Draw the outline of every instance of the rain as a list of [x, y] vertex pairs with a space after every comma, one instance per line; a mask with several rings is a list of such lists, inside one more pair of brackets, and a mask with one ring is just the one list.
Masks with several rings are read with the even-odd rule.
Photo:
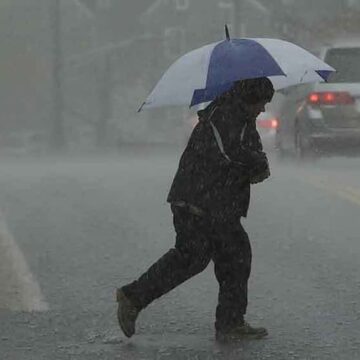
[[[298, 360], [356, 360], [360, 353], [360, 242], [360, 0], [1, 0], [0, 5], [0, 117], [0, 360], [64, 359], [195, 360], [251, 359]], [[235, 81], [246, 79], [246, 64], [270, 79], [276, 90], [264, 107], [251, 113], [257, 130], [240, 130], [246, 141], [232, 150], [225, 126], [239, 114], [239, 125], [250, 113], [250, 106], [217, 115], [218, 106], [226, 108], [228, 91], [235, 91]], [[238, 68], [225, 56], [218, 56], [219, 62], [230, 61], [219, 82], [211, 86], [210, 71], [219, 41], [227, 49], [251, 45], [281, 66], [267, 74], [257, 54], [251, 61], [240, 59]], [[197, 49], [203, 49], [199, 71], [175, 73], [174, 78], [163, 76], [177, 60]], [[221, 208], [225, 189], [237, 188], [241, 189], [228, 195], [227, 207]], [[297, 58], [282, 40], [304, 49]], [[242, 75], [230, 82], [224, 79], [236, 68]], [[137, 313], [135, 335], [131, 330], [131, 312]], [[246, 187], [240, 187], [238, 175], [246, 173]], [[155, 88], [164, 78], [168, 87]], [[249, 208], [245, 202], [251, 185]], [[251, 262], [250, 280], [245, 277]], [[233, 262], [237, 270], [228, 275]]]

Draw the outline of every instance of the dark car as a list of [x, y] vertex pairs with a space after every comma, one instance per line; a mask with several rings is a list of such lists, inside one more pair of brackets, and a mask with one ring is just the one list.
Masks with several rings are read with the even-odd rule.
[[337, 72], [331, 75], [327, 83], [302, 84], [285, 90], [286, 98], [281, 109], [279, 123], [276, 136], [276, 145], [280, 155], [296, 154], [301, 159], [333, 154], [339, 155], [344, 154], [360, 154], [360, 43], [340, 43], [324, 48], [321, 56], [327, 63], [335, 68]]

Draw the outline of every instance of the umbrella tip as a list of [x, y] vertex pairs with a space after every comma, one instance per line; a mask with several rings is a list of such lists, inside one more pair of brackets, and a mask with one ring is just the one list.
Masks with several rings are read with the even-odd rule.
[[230, 40], [230, 36], [229, 29], [227, 24], [225, 24], [225, 30], [226, 40], [230, 41], [228, 40]]
[[143, 108], [146, 103], [147, 102], [143, 102], [139, 109], [137, 111], [139, 114], [141, 112]]

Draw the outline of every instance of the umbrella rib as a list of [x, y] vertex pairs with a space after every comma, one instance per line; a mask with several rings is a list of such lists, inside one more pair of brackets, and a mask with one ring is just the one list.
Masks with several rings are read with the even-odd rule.
[[300, 83], [302, 83], [305, 76], [307, 75], [308, 71], [309, 70], [305, 70], [304, 74], [303, 75], [300, 80]]

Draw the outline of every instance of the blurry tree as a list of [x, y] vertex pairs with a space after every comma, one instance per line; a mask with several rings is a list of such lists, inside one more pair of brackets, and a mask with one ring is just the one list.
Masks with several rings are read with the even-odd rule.
[[[223, 23], [229, 23], [232, 35], [283, 37], [308, 47], [326, 35], [333, 37], [341, 31], [345, 34], [356, 31], [358, 20], [355, 12], [360, 1], [342, 0], [195, 0], [60, 0], [63, 25], [61, 35], [64, 64], [62, 75], [64, 94], [64, 137], [69, 136], [75, 127], [91, 126], [98, 144], [106, 142], [108, 121], [118, 117], [120, 124], [124, 113], [131, 114], [141, 102], [143, 95], [136, 91], [149, 92], [168, 65], [184, 52], [224, 37]], [[2, 52], [0, 60], [0, 104], [2, 111], [0, 126], [2, 134], [16, 130], [42, 131], [50, 135], [53, 122], [51, 114], [52, 54], [53, 43], [49, 5], [53, 0], [1, 0], [0, 5], [0, 37]], [[122, 106], [114, 113], [113, 97], [122, 101]], [[164, 114], [177, 117], [175, 112]], [[345, 13], [350, 6], [352, 14]]]
[[360, 35], [360, 6], [358, 10], [348, 9], [334, 17], [318, 24], [316, 31], [318, 35], [318, 45], [331, 42], [337, 39], [348, 40], [359, 39]]
[[95, 10], [96, 5], [97, 1], [98, 0], [77, 0], [86, 6], [90, 11], [94, 12]]
[[93, 17], [93, 48], [90, 52], [82, 54], [76, 59], [77, 67], [81, 66], [82, 62], [86, 66], [92, 62], [94, 66], [94, 72], [96, 80], [96, 99], [97, 109], [92, 113], [97, 115], [93, 120], [95, 132], [96, 142], [99, 147], [103, 147], [107, 145], [108, 141], [108, 125], [114, 116], [113, 111], [113, 91], [114, 87], [118, 87], [118, 79], [120, 78], [122, 82], [121, 86], [125, 88], [137, 80], [121, 75], [122, 73], [131, 75], [140, 54], [136, 54], [131, 58], [126, 55], [134, 45], [141, 36], [141, 31], [136, 20], [137, 15], [148, 5], [147, 1], [134, 1], [95, 0], [91, 1], [79, 0], [91, 13]]
[[29, 130], [43, 125], [49, 110], [45, 88], [49, 77], [49, 68], [46, 56], [45, 46], [47, 37], [45, 15], [42, 1], [1, 0], [0, 5], [0, 42], [1, 46], [0, 69], [0, 100], [1, 114], [0, 129], [3, 137], [17, 130]]

